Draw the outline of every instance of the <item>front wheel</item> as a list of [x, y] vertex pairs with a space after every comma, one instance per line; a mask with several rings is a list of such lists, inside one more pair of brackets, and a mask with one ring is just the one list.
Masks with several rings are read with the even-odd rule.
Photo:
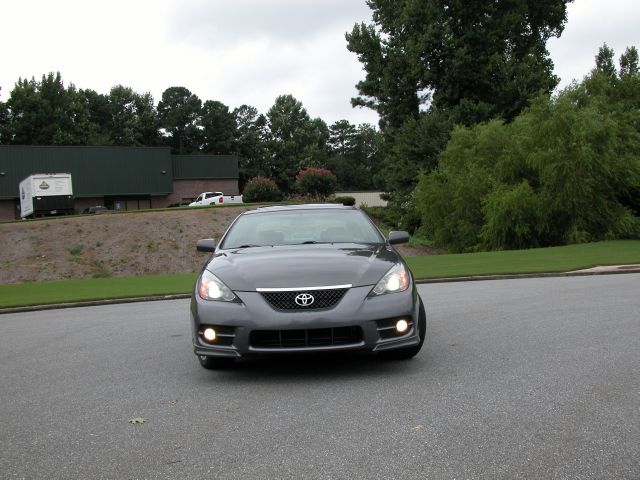
[[235, 360], [234, 358], [224, 357], [217, 357], [198, 355], [198, 359], [202, 367], [209, 370], [216, 370], [221, 369], [228, 368], [234, 364]]
[[418, 324], [418, 329], [420, 337], [419, 343], [414, 346], [399, 349], [380, 352], [379, 356], [386, 359], [399, 360], [409, 359], [418, 354], [421, 349], [425, 339], [426, 333], [426, 314], [422, 300], [420, 297], [420, 302]]

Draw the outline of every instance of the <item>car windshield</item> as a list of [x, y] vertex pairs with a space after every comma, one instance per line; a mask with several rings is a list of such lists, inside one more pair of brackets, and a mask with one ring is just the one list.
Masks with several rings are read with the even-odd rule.
[[306, 210], [266, 212], [241, 216], [233, 225], [223, 240], [222, 249], [246, 248], [250, 247], [326, 243], [383, 243], [384, 240], [368, 218], [361, 212], [357, 210], [322, 210]]

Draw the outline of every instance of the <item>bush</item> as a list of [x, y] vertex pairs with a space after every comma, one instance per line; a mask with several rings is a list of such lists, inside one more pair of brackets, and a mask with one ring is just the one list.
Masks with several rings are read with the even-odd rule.
[[542, 230], [541, 225], [544, 219], [541, 199], [535, 193], [527, 181], [523, 182], [516, 186], [501, 185], [486, 197], [483, 209], [485, 220], [480, 235], [484, 246], [490, 250], [517, 249], [536, 247], [540, 246], [539, 234]]
[[346, 206], [354, 206], [355, 204], [355, 198], [351, 196], [338, 196], [331, 200], [331, 203], [342, 204]]
[[248, 181], [244, 188], [243, 195], [243, 201], [248, 203], [255, 202], [268, 202], [281, 200], [282, 196], [275, 182], [267, 178], [258, 176], [253, 178]]
[[318, 200], [324, 200], [335, 192], [337, 184], [336, 176], [327, 169], [312, 167], [308, 167], [297, 174], [295, 184], [297, 190], [304, 195], [310, 196]]

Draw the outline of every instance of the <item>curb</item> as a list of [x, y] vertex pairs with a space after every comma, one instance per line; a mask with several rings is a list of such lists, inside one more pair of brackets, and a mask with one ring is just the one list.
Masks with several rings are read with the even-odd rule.
[[[415, 280], [416, 284], [448, 283], [478, 281], [523, 279], [538, 278], [570, 277], [625, 274], [640, 273], [640, 268], [634, 268], [622, 270], [582, 271], [547, 273], [503, 274], [475, 276], [449, 277]], [[75, 302], [76, 303], [66, 303], [7, 308], [0, 308], [0, 314], [33, 312], [38, 311], [70, 308], [119, 304], [144, 302], [183, 299], [191, 298], [191, 293], [187, 294], [180, 294], [125, 298]]]
[[111, 299], [87, 301], [83, 301], [72, 303], [64, 303], [41, 305], [19, 307], [15, 307], [0, 309], [0, 314], [32, 312], [46, 310], [50, 310], [81, 307], [96, 306], [131, 303], [183, 299], [191, 298], [191, 294], [176, 294], [172, 295], [167, 295]]
[[510, 274], [482, 275], [478, 276], [447, 277], [430, 279], [415, 280], [415, 284], [447, 283], [477, 281], [492, 280], [522, 279], [533, 278], [564, 277], [576, 277], [583, 276], [606, 275], [628, 274], [633, 273], [640, 273], [640, 268], [635, 269], [617, 270], [587, 271], [574, 271], [570, 272], [540, 273]]

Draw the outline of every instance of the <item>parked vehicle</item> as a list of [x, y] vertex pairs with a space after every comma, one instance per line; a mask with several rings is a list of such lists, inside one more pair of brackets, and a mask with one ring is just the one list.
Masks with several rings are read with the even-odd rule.
[[23, 219], [31, 216], [35, 217], [49, 215], [65, 215], [74, 213], [74, 201], [71, 174], [63, 173], [58, 173], [54, 174], [34, 174], [30, 175], [20, 182], [19, 187], [20, 209], [20, 214]]
[[386, 239], [366, 215], [357, 208], [332, 204], [264, 207], [242, 213], [233, 222], [218, 244], [212, 239], [198, 240], [197, 251], [212, 253], [200, 274], [193, 292], [190, 311], [194, 351], [203, 367], [209, 369], [225, 366], [246, 355], [363, 350], [396, 359], [408, 359], [420, 351], [426, 335], [426, 316], [423, 302], [418, 294], [409, 268], [392, 246], [410, 240], [407, 232], [391, 232]]
[[203, 192], [192, 202], [188, 205], [192, 207], [199, 206], [214, 205], [219, 203], [223, 203], [223, 192]]
[[221, 192], [203, 192], [192, 202], [188, 205], [193, 207], [198, 206], [203, 206], [212, 205], [214, 206], [226, 204], [243, 204], [242, 195], [225, 195]]
[[81, 212], [84, 214], [98, 214], [109, 213], [113, 212], [113, 211], [104, 206], [94, 206], [86, 208]]
[[223, 198], [223, 204], [242, 204], [243, 202], [243, 196], [241, 195], [224, 195]]

